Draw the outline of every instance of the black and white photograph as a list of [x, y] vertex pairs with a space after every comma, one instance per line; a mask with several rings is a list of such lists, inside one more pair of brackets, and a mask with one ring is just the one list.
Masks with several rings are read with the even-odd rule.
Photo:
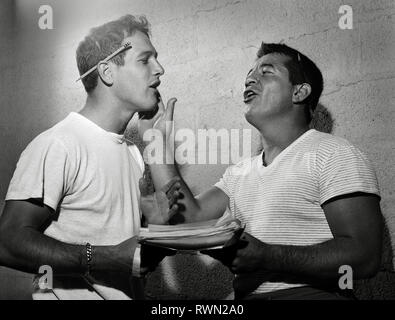
[[1, 0], [0, 5], [0, 128], [0, 300], [139, 300], [145, 314], [156, 318], [198, 318], [204, 315], [246, 317], [250, 305], [270, 300], [325, 300], [338, 301], [395, 300], [395, 102], [395, 1], [389, 0], [71, 0]]

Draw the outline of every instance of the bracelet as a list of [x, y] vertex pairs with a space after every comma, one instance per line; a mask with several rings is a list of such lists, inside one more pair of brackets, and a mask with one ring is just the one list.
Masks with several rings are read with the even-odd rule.
[[137, 277], [142, 277], [141, 272], [140, 274], [141, 260], [141, 248], [140, 244], [137, 244], [137, 245], [134, 252], [132, 266], [132, 276]]
[[87, 267], [86, 274], [88, 276], [90, 274], [91, 270], [92, 252], [92, 247], [90, 243], [86, 243], [86, 263]]

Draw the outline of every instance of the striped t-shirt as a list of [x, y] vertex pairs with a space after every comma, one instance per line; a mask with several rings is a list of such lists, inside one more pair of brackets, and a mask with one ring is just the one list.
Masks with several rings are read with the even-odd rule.
[[[246, 232], [267, 244], [298, 245], [311, 245], [323, 242], [333, 238], [321, 205], [331, 198], [341, 195], [357, 192], [363, 192], [379, 195], [378, 182], [372, 165], [363, 153], [344, 139], [312, 129], [302, 135], [285, 149], [267, 166], [263, 165], [262, 154], [248, 159], [228, 168], [221, 179], [215, 186], [224, 191], [229, 196], [229, 207], [233, 215], [246, 225]], [[301, 283], [270, 282], [266, 280], [253, 293], [263, 293], [306, 285]], [[267, 279], [263, 274], [261, 279]]]

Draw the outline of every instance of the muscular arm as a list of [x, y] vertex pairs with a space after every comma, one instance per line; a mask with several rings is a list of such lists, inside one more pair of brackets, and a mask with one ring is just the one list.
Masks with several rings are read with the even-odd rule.
[[[47, 236], [43, 234], [45, 227], [50, 220], [53, 213], [51, 208], [41, 204], [37, 201], [30, 200], [28, 201], [6, 201], [3, 213], [0, 219], [0, 264], [26, 272], [36, 273], [41, 265], [50, 265], [54, 272], [60, 274], [84, 274], [86, 271], [86, 250], [84, 245], [76, 245], [64, 243]], [[135, 247], [136, 242], [133, 238], [117, 246], [97, 246], [93, 247], [92, 271], [121, 272], [130, 272], [130, 266], [132, 259], [132, 253]], [[124, 255], [127, 249], [128, 254]]]
[[334, 239], [312, 246], [267, 246], [266, 260], [270, 269], [316, 278], [333, 279], [339, 277], [339, 267], [343, 265], [350, 265], [353, 270], [353, 277], [358, 278], [364, 278], [372, 276], [377, 272], [381, 261], [382, 229], [382, 221], [378, 197], [371, 195], [355, 194], [351, 196], [334, 199], [324, 204], [323, 208]]
[[381, 260], [382, 232], [382, 220], [378, 197], [367, 194], [353, 194], [343, 197], [339, 197], [326, 202], [323, 206], [326, 217], [334, 238], [319, 244], [307, 246], [275, 245], [264, 243], [248, 234], [244, 235], [246, 242], [243, 248], [238, 249], [230, 266], [234, 273], [245, 273], [260, 270], [294, 276], [305, 281], [327, 281], [339, 278], [339, 267], [343, 265], [351, 265], [354, 278], [365, 278], [373, 276], [378, 270]]

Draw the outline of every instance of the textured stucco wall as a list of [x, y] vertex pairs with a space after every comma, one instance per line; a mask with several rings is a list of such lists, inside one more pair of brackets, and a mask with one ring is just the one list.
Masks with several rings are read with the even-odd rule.
[[[324, 74], [325, 88], [321, 101], [320, 118], [326, 120], [325, 129], [331, 128], [334, 134], [347, 138], [366, 152], [375, 163], [382, 194], [382, 209], [387, 223], [382, 271], [374, 279], [358, 284], [358, 295], [362, 298], [395, 298], [395, 277], [393, 271], [393, 252], [390, 239], [395, 242], [395, 196], [393, 187], [395, 148], [394, 67], [394, 21], [395, 5], [392, 0], [370, 1], [315, 1], [217, 0], [85, 1], [83, 5], [76, 1], [45, 1], [54, 9], [54, 30], [41, 30], [37, 27], [39, 1], [3, 1], [0, 20], [1, 52], [0, 61], [1, 71], [0, 120], [1, 125], [0, 198], [2, 202], [19, 154], [32, 138], [66, 116], [68, 112], [78, 110], [84, 102], [84, 90], [75, 80], [78, 74], [73, 57], [76, 47], [89, 28], [126, 13], [145, 14], [152, 24], [153, 42], [159, 53], [159, 59], [166, 70], [161, 87], [164, 98], [177, 97], [176, 114], [177, 129], [190, 128], [195, 131], [201, 128], [230, 129], [251, 128], [243, 118], [242, 90], [245, 76], [255, 58], [256, 51], [261, 41], [272, 42], [283, 41], [310, 56], [318, 65]], [[179, 255], [168, 259], [148, 278], [147, 293], [154, 298], [209, 299], [226, 297], [231, 291], [231, 274], [211, 258], [188, 255]], [[194, 191], [198, 193], [213, 184], [221, 177], [227, 165], [189, 165], [182, 168], [182, 172]], [[24, 297], [29, 280], [28, 275], [13, 272], [3, 268], [0, 272], [0, 297]], [[353, 10], [353, 30], [341, 30], [338, 26], [339, 6], [349, 4]], [[259, 143], [254, 131], [252, 149], [256, 150]]]

